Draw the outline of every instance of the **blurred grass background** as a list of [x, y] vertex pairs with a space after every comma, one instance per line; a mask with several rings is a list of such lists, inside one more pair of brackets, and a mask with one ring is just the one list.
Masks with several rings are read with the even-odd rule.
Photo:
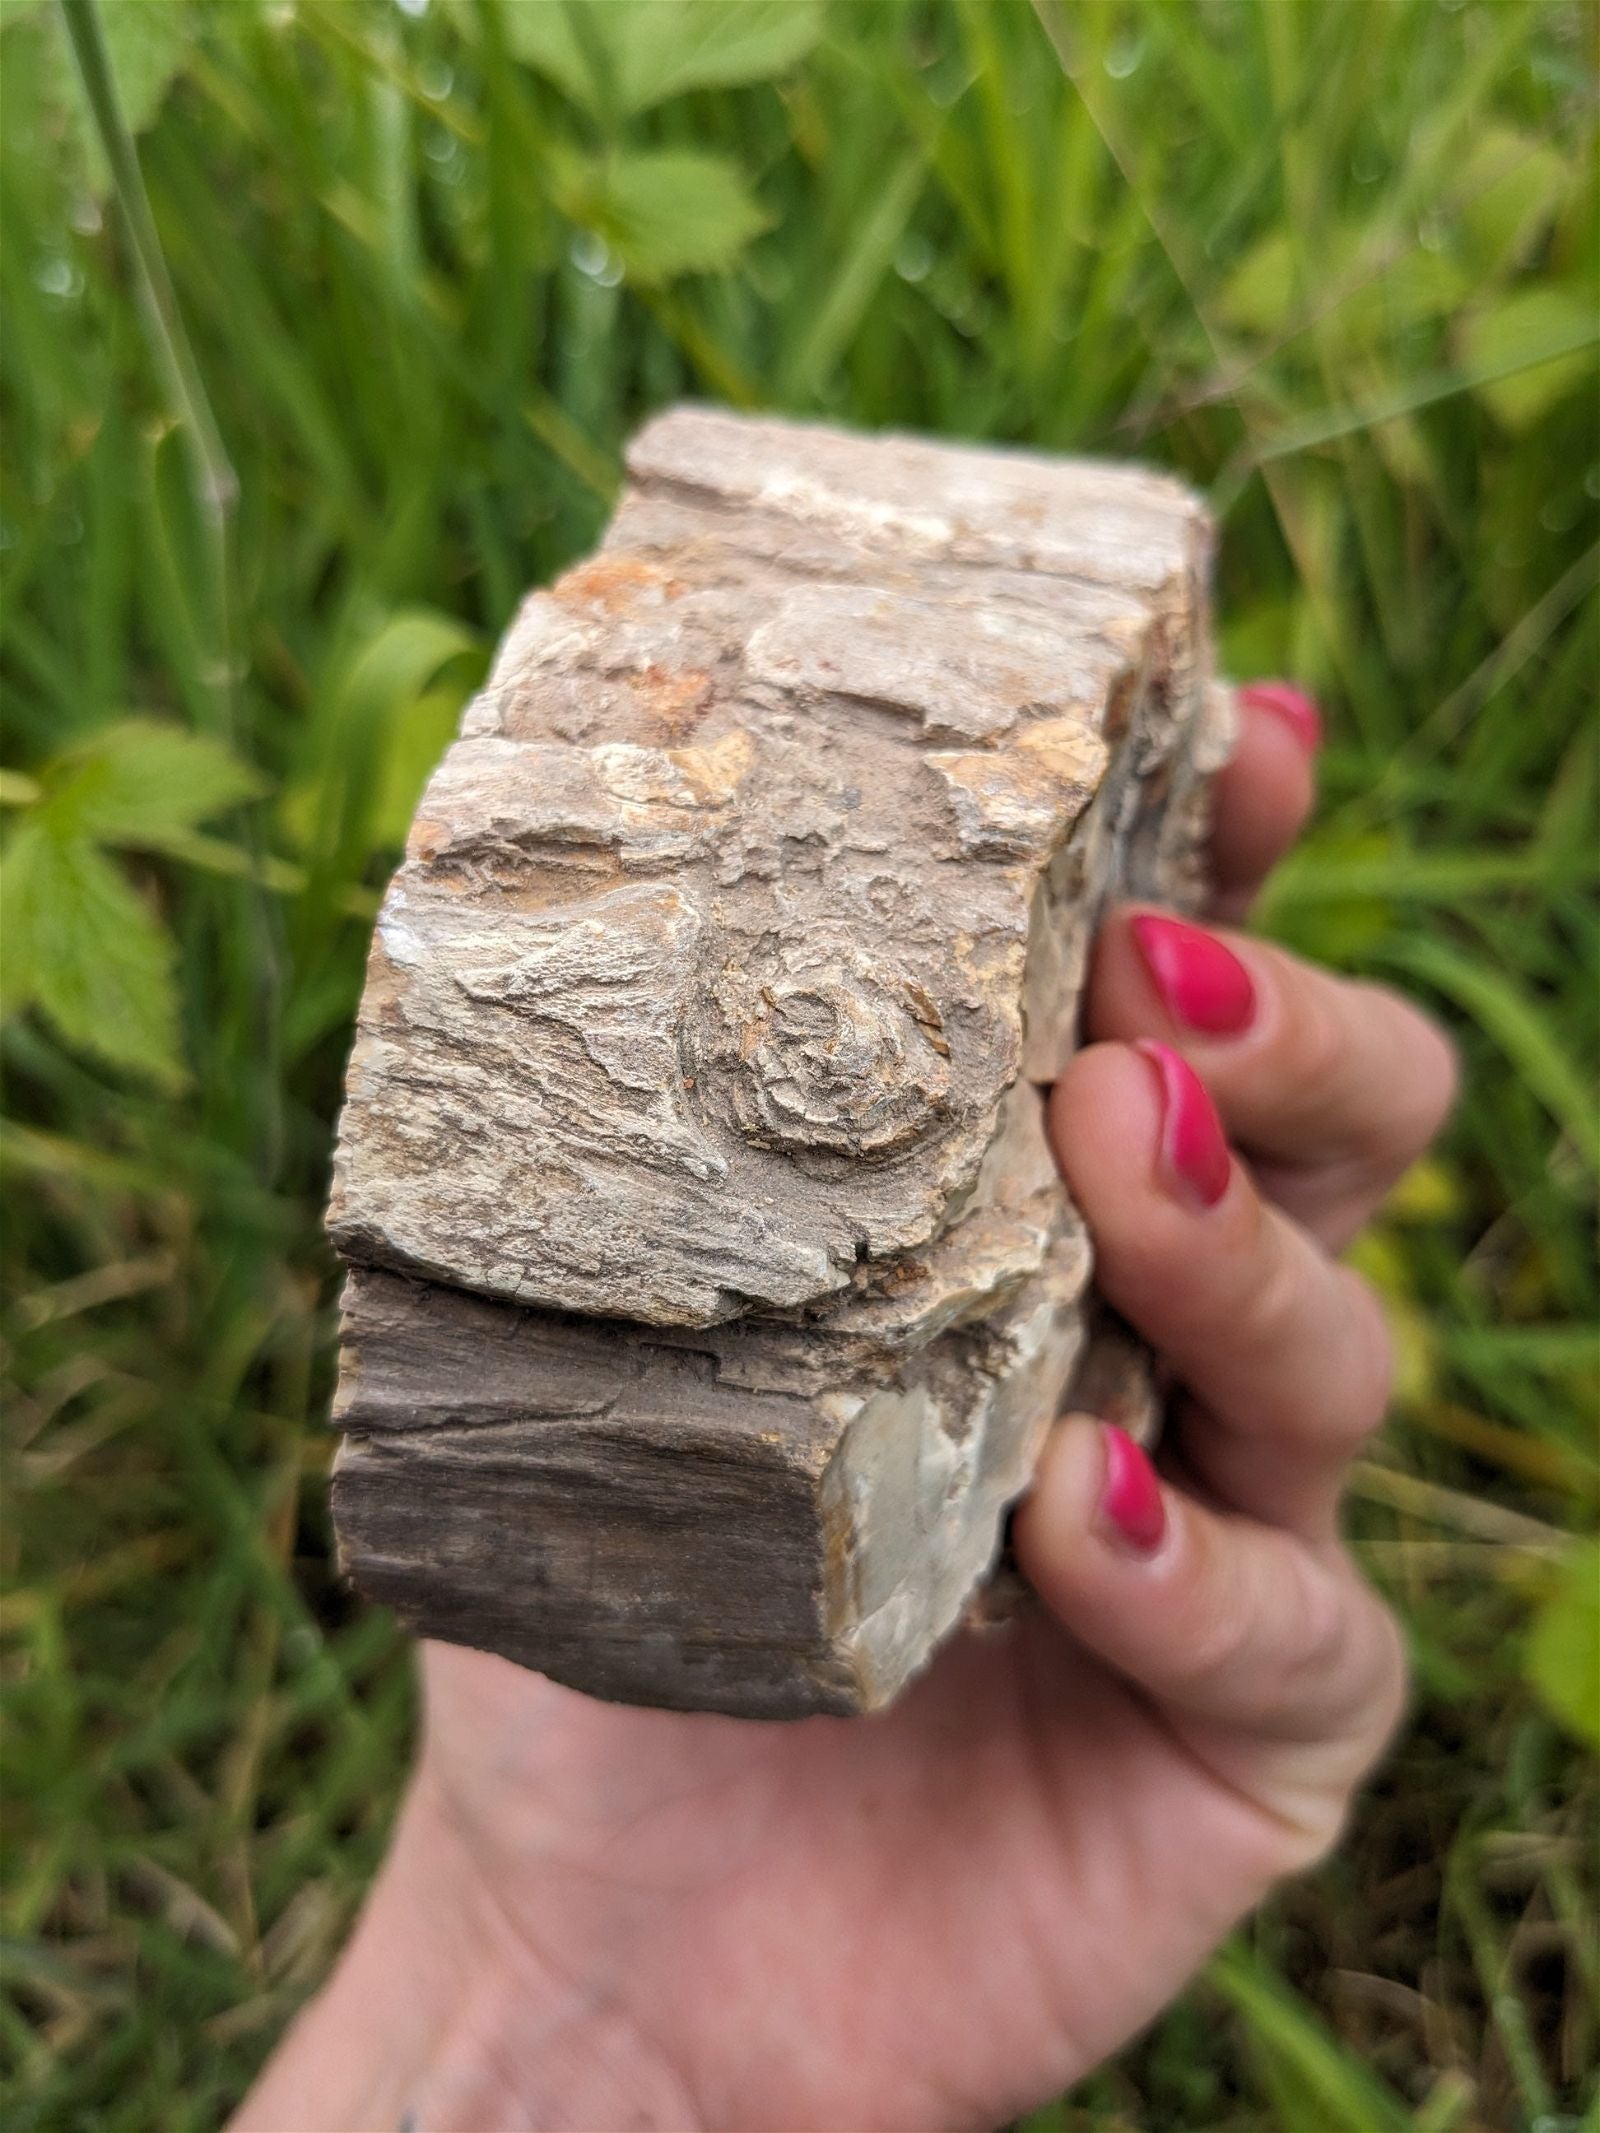
[[1170, 463], [1208, 491], [1224, 521], [1219, 604], [1230, 671], [1302, 678], [1331, 710], [1322, 813], [1262, 915], [1296, 949], [1416, 988], [1460, 1033], [1469, 1079], [1455, 1127], [1359, 1253], [1391, 1305], [1404, 1363], [1395, 1423], [1355, 1480], [1362, 1556], [1407, 1623], [1418, 1678], [1415, 1721], [1330, 1866], [1284, 1894], [1145, 2041], [1032, 2126], [1399, 2131], [1600, 2124], [1600, 1908], [1593, 1849], [1600, 1714], [1595, 1188], [1597, 502], [1595, 12], [1563, 0], [725, 0], [102, 0], [103, 35], [218, 438], [202, 459], [141, 318], [131, 252], [52, 5], [0, 6], [3, 436], [6, 1200], [4, 2047], [11, 2128], [210, 2128], [329, 1963], [378, 1855], [411, 1737], [411, 1671], [393, 1626], [337, 1588], [324, 1509], [333, 1275], [319, 1231], [329, 1138], [370, 916], [418, 790], [518, 595], [590, 545], [615, 494], [620, 440], [649, 408], [680, 395]]

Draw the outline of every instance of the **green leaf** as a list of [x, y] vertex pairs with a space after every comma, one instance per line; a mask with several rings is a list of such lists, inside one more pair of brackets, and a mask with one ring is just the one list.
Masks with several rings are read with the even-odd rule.
[[454, 679], [450, 728], [479, 667], [465, 665], [469, 656], [482, 657], [479, 637], [459, 620], [432, 609], [416, 608], [389, 614], [357, 640], [336, 667], [309, 725], [315, 749], [284, 803], [283, 816], [291, 834], [315, 862], [342, 876], [358, 875], [378, 845], [401, 842], [410, 808], [395, 829], [399, 809], [416, 797], [438, 751], [450, 737], [439, 709], [440, 674], [461, 660], [464, 671]]
[[1600, 1544], [1586, 1543], [1572, 1550], [1561, 1562], [1559, 1578], [1534, 1617], [1525, 1653], [1524, 1670], [1528, 1680], [1553, 1714], [1578, 1738], [1600, 1750]]
[[1394, 1231], [1386, 1225], [1369, 1228], [1350, 1246], [1349, 1261], [1380, 1297], [1390, 1338], [1393, 1361], [1393, 1399], [1398, 1406], [1413, 1411], [1435, 1396], [1438, 1388], [1437, 1338], [1430, 1318], [1414, 1301], [1410, 1259]]
[[1379, 339], [1396, 331], [1453, 311], [1467, 295], [1470, 285], [1467, 275], [1443, 253], [1422, 248], [1408, 249], [1373, 272], [1360, 265], [1362, 250], [1352, 237], [1350, 248], [1350, 287], [1336, 307], [1340, 329]]
[[1287, 319], [1295, 292], [1296, 245], [1287, 229], [1276, 228], [1267, 232], [1245, 255], [1222, 286], [1217, 299], [1217, 310], [1231, 325], [1261, 333], [1275, 333]]
[[724, 157], [698, 151], [673, 149], [621, 153], [575, 166], [562, 204], [572, 218], [594, 229], [618, 255], [631, 277], [643, 283], [659, 282], [683, 272], [719, 270], [728, 267], [768, 220], [736, 167]]
[[1536, 1370], [1562, 1371], [1579, 1368], [1589, 1373], [1600, 1367], [1600, 1330], [1591, 1325], [1557, 1323], [1456, 1328], [1447, 1335], [1451, 1356], [1467, 1367], [1482, 1367], [1509, 1362]]
[[1337, 228], [1330, 232], [1323, 247], [1319, 273], [1310, 288], [1296, 281], [1297, 266], [1305, 273], [1300, 241], [1279, 227], [1260, 238], [1222, 285], [1217, 307], [1229, 322], [1248, 331], [1276, 335], [1302, 310], [1324, 319], [1323, 331], [1374, 336], [1442, 314], [1460, 301], [1468, 282], [1459, 268], [1441, 254], [1414, 247], [1391, 257], [1368, 246], [1357, 228]]
[[1522, 288], [1470, 316], [1461, 329], [1460, 357], [1467, 370], [1483, 374], [1473, 388], [1477, 395], [1507, 430], [1520, 434], [1594, 373], [1588, 351], [1600, 337], [1592, 296], [1576, 287], [1540, 285]]
[[0, 865], [0, 903], [5, 929], [4, 985], [6, 1006], [37, 1005], [70, 1045], [96, 1054], [110, 1064], [140, 1072], [171, 1089], [186, 1079], [179, 1055], [173, 945], [169, 936], [113, 863], [84, 838], [60, 834], [42, 809], [18, 825]]
[[101, 7], [101, 23], [123, 114], [130, 131], [136, 135], [153, 125], [189, 45], [192, 31], [183, 0], [143, 0], [115, 0]]
[[460, 720], [465, 691], [459, 686], [434, 688], [417, 697], [388, 733], [371, 819], [371, 841], [375, 851], [402, 847], [428, 777], [455, 734]]
[[1457, 187], [1469, 255], [1477, 275], [1487, 277], [1517, 266], [1547, 229], [1572, 183], [1569, 161], [1556, 146], [1503, 124], [1490, 122], [1481, 128], [1467, 153]]
[[1469, 1013], [1565, 1130], [1586, 1162], [1600, 1171], [1600, 1137], [1596, 1130], [1593, 1094], [1540, 1006], [1511, 979], [1485, 962], [1474, 960], [1446, 942], [1421, 935], [1393, 945], [1390, 956], [1405, 971], [1431, 985]]
[[822, 31], [822, 10], [815, 0], [631, 0], [631, 5], [607, 10], [608, 18], [632, 15], [631, 23], [613, 22], [614, 32], [623, 37], [624, 60], [619, 72], [626, 106], [632, 112], [695, 88], [724, 87], [769, 79], [791, 68], [816, 42]]
[[1247, 1948], [1237, 1943], [1221, 1951], [1206, 1974], [1240, 2016], [1289, 2123], [1301, 2133], [1403, 2133], [1409, 2115], [1391, 2091], [1319, 2021], [1311, 2008]]
[[[514, 0], [503, 10], [504, 34], [508, 50], [547, 77], [575, 101], [592, 111], [605, 104], [605, 84], [597, 83], [591, 51], [575, 31], [572, 12], [563, 0], [536, 0], [530, 5]], [[607, 59], [611, 48], [598, 21], [591, 34]]]
[[81, 835], [106, 843], [163, 850], [205, 820], [261, 793], [265, 781], [220, 742], [151, 720], [130, 719], [105, 730], [86, 746], [58, 759], [46, 774], [47, 807], [61, 834]]
[[1582, 852], [1574, 865], [1561, 869], [1534, 843], [1489, 852], [1473, 847], [1416, 851], [1394, 848], [1383, 838], [1370, 839], [1365, 851], [1354, 845], [1345, 853], [1327, 836], [1290, 858], [1272, 877], [1268, 891], [1270, 909], [1308, 904], [1337, 904], [1363, 897], [1456, 906], [1465, 901], [1502, 898], [1510, 889], [1535, 889], [1561, 879], [1577, 883], [1593, 879], [1600, 866], [1594, 855]]
[[[15, 95], [7, 97], [7, 122], [67, 143], [69, 158], [97, 191], [105, 189], [109, 176], [54, 0], [10, 0], [0, 11], [0, 71], [16, 79]], [[191, 43], [191, 26], [183, 0], [112, 0], [100, 8], [101, 26], [128, 129], [136, 136], [153, 124]]]
[[[1393, 917], [1392, 892], [1386, 875], [1393, 858], [1393, 842], [1385, 832], [1344, 832], [1335, 827], [1314, 833], [1269, 880], [1259, 915], [1259, 924], [1303, 955], [1337, 964], [1357, 963], [1373, 954], [1389, 932]], [[1331, 885], [1325, 898], [1318, 895], [1314, 885], [1326, 877]]]
[[800, 404], [812, 397], [848, 347], [890, 265], [924, 186], [927, 158], [920, 146], [908, 151], [884, 176], [874, 201], [863, 211], [851, 240], [830, 263], [830, 280], [804, 332], [794, 344], [784, 374], [785, 397]]
[[810, 49], [821, 33], [822, 17], [818, 0], [522, 0], [505, 11], [506, 37], [511, 49], [597, 116], [635, 114], [690, 89], [729, 86], [768, 79], [788, 69]]

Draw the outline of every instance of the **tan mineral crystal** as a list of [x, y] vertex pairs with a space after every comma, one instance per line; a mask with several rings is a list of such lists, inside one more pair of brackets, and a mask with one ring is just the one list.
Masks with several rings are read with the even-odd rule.
[[426, 793], [378, 921], [341, 1126], [329, 1228], [349, 1267], [341, 1359], [334, 1511], [355, 1582], [423, 1632], [498, 1651], [599, 1696], [772, 1717], [883, 1706], [960, 1621], [995, 1562], [1002, 1524], [1084, 1356], [1089, 1249], [1045, 1145], [1040, 1094], [1075, 1044], [1075, 1005], [1095, 917], [1114, 893], [1194, 900], [1206, 778], [1227, 746], [1229, 698], [1208, 677], [1208, 517], [1176, 481], [1135, 469], [678, 409], [650, 423], [627, 455], [631, 483], [598, 555], [526, 601]]

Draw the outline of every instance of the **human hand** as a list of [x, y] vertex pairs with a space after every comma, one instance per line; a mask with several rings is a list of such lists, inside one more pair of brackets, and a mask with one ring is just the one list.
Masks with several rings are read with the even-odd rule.
[[[1386, 1404], [1388, 1349], [1376, 1301], [1330, 1254], [1344, 1246], [1442, 1120], [1453, 1088], [1451, 1054], [1431, 1025], [1393, 995], [1319, 973], [1266, 943], [1122, 909], [1101, 934], [1087, 998], [1088, 1043], [1051, 1094], [1052, 1133], [1065, 1176], [1095, 1238], [1101, 1290], [1161, 1354], [1182, 1389], [1155, 1471], [1129, 1441], [1088, 1416], [1059, 1425], [1013, 1526], [1017, 1556], [1041, 1603], [1002, 1631], [959, 1637], [886, 1715], [776, 1725], [604, 1706], [483, 1653], [428, 1645], [424, 1750], [389, 1861], [340, 1970], [242, 2113], [239, 2128], [808, 2127], [991, 2126], [1060, 2090], [1142, 2028], [1272, 1882], [1324, 1854], [1398, 1717], [1404, 1678], [1395, 1626], [1353, 1569], [1337, 1533], [1342, 1474]], [[1308, 810], [1314, 733], [1292, 691], [1242, 691], [1242, 743], [1219, 784], [1215, 851], [1220, 913], [1237, 916]]]

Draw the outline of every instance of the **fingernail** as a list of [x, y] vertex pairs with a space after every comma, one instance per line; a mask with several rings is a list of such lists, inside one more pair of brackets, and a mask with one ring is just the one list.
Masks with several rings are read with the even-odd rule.
[[1322, 715], [1316, 702], [1302, 691], [1287, 683], [1279, 681], [1262, 681], [1242, 686], [1236, 691], [1239, 702], [1250, 707], [1271, 712], [1287, 723], [1308, 753], [1314, 753], [1322, 746], [1324, 728]]
[[1160, 1082], [1163, 1105], [1161, 1164], [1178, 1196], [1203, 1209], [1213, 1207], [1225, 1193], [1231, 1172], [1231, 1157], [1218, 1115], [1205, 1086], [1186, 1061], [1169, 1046], [1153, 1040], [1140, 1040], [1134, 1047], [1153, 1064]]
[[1249, 1026], [1256, 1012], [1255, 990], [1247, 967], [1221, 942], [1202, 929], [1163, 915], [1141, 914], [1132, 920], [1132, 933], [1153, 982], [1166, 1008], [1182, 1026], [1209, 1035], [1237, 1035]]
[[1127, 1432], [1115, 1424], [1104, 1424], [1105, 1461], [1100, 1510], [1120, 1541], [1138, 1554], [1152, 1554], [1159, 1547], [1166, 1528], [1166, 1512], [1160, 1484], [1145, 1453]]

